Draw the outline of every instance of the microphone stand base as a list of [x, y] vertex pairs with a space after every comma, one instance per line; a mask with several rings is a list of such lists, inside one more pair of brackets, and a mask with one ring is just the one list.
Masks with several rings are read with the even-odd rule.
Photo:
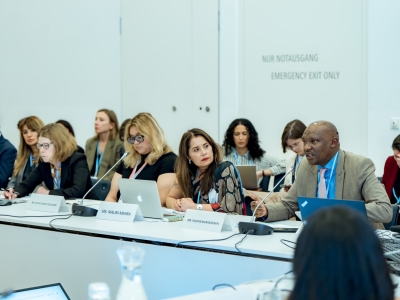
[[74, 204], [72, 207], [72, 214], [76, 216], [89, 217], [96, 216], [98, 211], [98, 210], [87, 206], [77, 205], [79, 204]]
[[[269, 226], [263, 224], [252, 222], [239, 222], [238, 226], [239, 230], [240, 233], [252, 235], [271, 235], [273, 232], [273, 228]], [[248, 231], [252, 230], [252, 232]]]

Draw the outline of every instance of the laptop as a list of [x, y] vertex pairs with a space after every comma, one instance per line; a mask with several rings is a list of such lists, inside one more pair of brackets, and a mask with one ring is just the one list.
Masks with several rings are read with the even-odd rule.
[[14, 291], [10, 296], [6, 297], [7, 300], [24, 300], [31, 299], [54, 300], [70, 300], [70, 297], [69, 297], [60, 283], [50, 285], [40, 286], [24, 289]]
[[143, 217], [161, 219], [163, 218], [163, 213], [159, 195], [156, 181], [146, 180], [141, 180], [137, 179], [133, 180], [121, 178], [118, 180], [121, 196], [122, 203], [138, 204], [142, 213]]
[[258, 188], [258, 182], [256, 172], [256, 166], [254, 165], [237, 165], [236, 167], [240, 174], [241, 180], [242, 180], [242, 184], [245, 189], [253, 190], [257, 190]]
[[298, 202], [301, 214], [301, 219], [303, 222], [305, 224], [309, 216], [316, 211], [322, 208], [326, 207], [330, 207], [340, 205], [348, 207], [353, 209], [359, 212], [367, 218], [367, 215], [364, 201], [356, 200], [352, 200], [330, 199], [321, 198], [303, 197], [298, 197]]

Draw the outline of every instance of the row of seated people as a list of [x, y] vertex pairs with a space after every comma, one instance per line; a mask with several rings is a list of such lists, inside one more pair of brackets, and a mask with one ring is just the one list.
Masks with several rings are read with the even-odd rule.
[[[119, 197], [118, 177], [156, 180], [162, 205], [183, 211], [190, 208], [241, 214], [246, 213], [243, 204], [244, 193], [241, 187], [240, 177], [234, 164], [254, 163], [259, 166], [259, 176], [279, 173], [272, 165], [268, 170], [264, 169], [268, 157], [262, 160], [266, 153], [259, 147], [257, 133], [252, 124], [246, 119], [235, 120], [229, 127], [224, 139], [225, 158], [222, 153], [221, 148], [208, 134], [199, 129], [192, 129], [185, 133], [180, 142], [178, 160], [166, 142], [162, 130], [154, 118], [149, 113], [140, 113], [126, 124], [124, 148], [129, 154], [113, 175], [110, 193], [107, 197], [106, 201], [117, 201]], [[303, 196], [352, 199], [365, 200], [369, 219], [376, 223], [388, 222], [391, 218], [391, 209], [389, 197], [374, 175], [375, 167], [369, 159], [340, 150], [339, 136], [336, 127], [329, 122], [321, 121], [313, 123], [307, 128], [299, 120], [294, 120], [285, 127], [282, 137], [282, 145], [284, 152], [288, 148], [296, 152], [288, 166], [295, 165], [293, 175], [287, 177], [288, 187], [295, 179], [297, 184], [293, 186], [279, 203], [261, 205], [257, 216], [268, 221], [291, 218], [298, 208], [297, 195]], [[102, 109], [96, 116], [95, 128], [97, 136], [89, 140], [86, 145], [87, 163], [83, 153], [77, 160], [82, 161], [82, 168], [77, 169], [66, 162], [69, 158], [73, 163], [79, 154], [74, 152], [77, 147], [74, 137], [57, 124], [50, 124], [41, 128], [39, 134], [36, 133], [37, 145], [34, 138], [22, 139], [31, 126], [22, 125], [21, 144], [26, 143], [30, 148], [20, 146], [19, 156], [23, 155], [28, 156], [22, 164], [17, 160], [16, 167], [26, 164], [24, 168], [16, 168], [13, 175], [20, 175], [22, 181], [4, 194], [8, 197], [15, 197], [14, 191], [23, 197], [36, 189], [36, 193], [53, 194], [61, 194], [68, 198], [80, 198], [90, 186], [90, 176], [99, 177], [100, 162], [106, 158], [107, 149], [112, 149], [113, 162], [119, 159], [121, 150], [118, 141], [113, 144], [106, 140], [102, 146], [102, 135], [117, 136], [116, 125], [112, 117], [106, 118], [107, 114]], [[324, 170], [325, 195], [320, 194], [320, 169]], [[394, 147], [393, 159], [397, 163], [400, 155]], [[260, 200], [253, 194], [248, 194], [254, 200], [253, 207]], [[397, 197], [396, 183], [392, 189], [392, 196]], [[40, 168], [34, 168], [41, 156]], [[308, 163], [300, 161], [306, 155]]]

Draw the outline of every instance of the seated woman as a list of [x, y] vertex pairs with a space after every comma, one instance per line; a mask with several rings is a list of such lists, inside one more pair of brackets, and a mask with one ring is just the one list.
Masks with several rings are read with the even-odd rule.
[[400, 203], [400, 174], [399, 170], [400, 166], [400, 135], [398, 135], [393, 141], [392, 145], [393, 155], [388, 157], [385, 163], [384, 169], [384, 173], [382, 179], [382, 184], [384, 184], [385, 188], [390, 200], [392, 204]]
[[304, 144], [302, 136], [306, 128], [305, 124], [299, 120], [295, 119], [287, 124], [284, 129], [281, 139], [283, 153], [286, 153], [287, 149], [291, 150], [295, 153], [287, 160], [286, 167], [286, 172], [292, 167], [294, 167], [293, 172], [286, 177], [284, 183], [284, 187], [280, 190], [287, 192], [295, 180], [298, 168], [301, 161], [304, 157]]
[[[123, 145], [119, 138], [119, 129], [117, 117], [112, 110], [105, 109], [101, 109], [96, 113], [95, 124], [94, 122], [96, 135], [88, 140], [86, 143], [85, 151], [91, 176], [95, 179], [101, 178], [121, 157], [121, 152], [120, 150]], [[103, 180], [110, 180], [113, 178], [114, 170], [113, 170], [106, 175]]]
[[118, 179], [123, 178], [147, 180], [156, 180], [161, 203], [164, 207], [168, 193], [172, 186], [175, 179], [174, 167], [176, 156], [166, 142], [163, 131], [151, 114], [147, 113], [140, 113], [127, 123], [125, 133], [125, 149], [130, 153], [118, 167], [112, 179], [110, 191], [105, 200], [113, 202], [117, 202], [119, 198], [119, 190]]
[[236, 169], [231, 162], [222, 161], [222, 152], [220, 146], [205, 132], [199, 129], [191, 129], [182, 136], [179, 147], [179, 154], [176, 165], [176, 180], [167, 198], [167, 207], [172, 208], [178, 211], [185, 211], [188, 209], [194, 209], [230, 213], [243, 214], [242, 205], [244, 197], [239, 176]]
[[39, 118], [35, 116], [30, 116], [22, 119], [18, 122], [17, 126], [20, 132], [20, 142], [17, 157], [15, 161], [14, 169], [12, 177], [7, 187], [8, 188], [14, 187], [27, 178], [32, 171], [36, 168], [39, 162], [39, 150], [37, 147], [39, 133], [41, 129], [44, 125], [43, 121]]
[[256, 165], [257, 174], [257, 178], [260, 178], [264, 176], [274, 176], [280, 174], [285, 173], [286, 167], [285, 160], [276, 158], [266, 154], [259, 144], [258, 134], [253, 125], [248, 119], [235, 119], [229, 126], [225, 134], [223, 145], [224, 155], [224, 159], [231, 162], [236, 165]]
[[[70, 134], [75, 138], [75, 134], [72, 126], [68, 121], [64, 120], [58, 120], [56, 123], [60, 125]], [[81, 153], [84, 153], [84, 149], [78, 145], [77, 146], [77, 151]]]
[[[40, 130], [37, 147], [39, 149], [40, 161], [38, 165], [27, 178], [16, 186], [3, 193], [7, 199], [13, 199], [17, 197], [23, 197], [28, 195], [43, 181], [47, 188], [42, 186], [37, 189], [36, 193], [41, 194], [62, 196], [65, 198], [81, 198], [90, 189], [92, 185], [86, 160], [86, 155], [76, 152], [76, 143], [75, 139], [56, 123], [52, 123], [45, 126]], [[91, 199], [97, 199], [96, 195], [91, 191], [87, 197]]]
[[306, 299], [311, 300], [324, 299], [328, 300], [341, 299], [357, 300], [366, 299], [394, 300], [394, 287], [389, 274], [389, 267], [384, 257], [380, 242], [374, 230], [366, 218], [357, 212], [344, 207], [335, 207], [322, 209], [313, 214], [308, 220], [297, 240], [293, 263], [293, 272], [295, 276], [295, 285], [289, 299]]

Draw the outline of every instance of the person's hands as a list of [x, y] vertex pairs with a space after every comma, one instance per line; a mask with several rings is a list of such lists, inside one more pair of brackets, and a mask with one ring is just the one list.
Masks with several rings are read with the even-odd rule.
[[42, 194], [47, 195], [49, 194], [49, 190], [48, 190], [42, 186], [41, 186], [37, 189], [36, 193], [38, 194]]
[[180, 199], [180, 208], [182, 212], [186, 212], [187, 209], [197, 209], [197, 205], [195, 204], [191, 198], [184, 198]]
[[[258, 208], [254, 215], [255, 215], [255, 217], [259, 218], [263, 217], [267, 217], [268, 215], [268, 211], [264, 203], [262, 203]], [[253, 201], [250, 203], [252, 211], [254, 212], [257, 206], [260, 202], [262, 200], [255, 200], [257, 201]]]
[[181, 199], [176, 199], [174, 203], [172, 208], [176, 211], [182, 211], [181, 208]]
[[13, 200], [13, 199], [17, 198], [18, 195], [15, 193], [14, 192], [13, 188], [10, 188], [8, 189], [3, 192], [3, 196], [7, 199]]
[[291, 187], [291, 185], [288, 185], [284, 187], [284, 191], [287, 192], [288, 192]]

